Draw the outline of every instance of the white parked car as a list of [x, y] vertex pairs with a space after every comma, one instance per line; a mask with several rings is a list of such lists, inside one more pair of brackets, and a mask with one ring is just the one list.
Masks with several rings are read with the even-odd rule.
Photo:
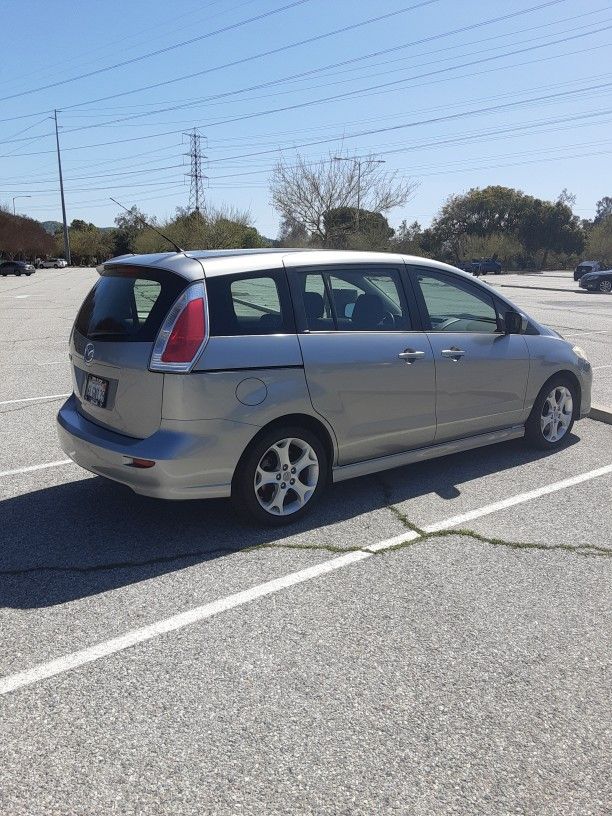
[[36, 263], [39, 269], [44, 268], [64, 268], [68, 266], [68, 264], [66, 260], [62, 258], [50, 258], [47, 260], [40, 260]]

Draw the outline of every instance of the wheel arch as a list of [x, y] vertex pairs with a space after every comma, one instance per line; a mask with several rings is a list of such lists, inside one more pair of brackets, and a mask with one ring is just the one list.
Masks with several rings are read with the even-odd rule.
[[560, 369], [550, 376], [542, 385], [537, 395], [552, 382], [552, 380], [560, 376], [565, 376], [572, 384], [575, 390], [577, 399], [576, 414], [577, 418], [579, 418], [580, 414], [582, 398], [582, 390], [580, 382], [575, 373], [569, 369]]
[[309, 414], [301, 413], [291, 413], [276, 418], [270, 421], [259, 429], [246, 446], [234, 470], [234, 479], [239, 470], [241, 465], [252, 446], [257, 443], [263, 435], [274, 429], [289, 426], [303, 427], [318, 436], [325, 448], [327, 454], [329, 474], [336, 459], [336, 448], [332, 433], [323, 421]]

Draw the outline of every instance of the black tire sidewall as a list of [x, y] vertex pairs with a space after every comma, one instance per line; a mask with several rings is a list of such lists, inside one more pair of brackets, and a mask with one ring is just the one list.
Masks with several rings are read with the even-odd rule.
[[[542, 450], [551, 450], [562, 447], [569, 440], [576, 417], [578, 408], [578, 393], [575, 385], [568, 376], [561, 374], [552, 377], [544, 384], [535, 401], [528, 419], [525, 425], [525, 437], [531, 445]], [[540, 421], [542, 409], [545, 401], [552, 390], [560, 386], [564, 386], [569, 390], [572, 396], [573, 407], [571, 423], [564, 435], [557, 441], [551, 442], [543, 436]]]
[[[232, 500], [237, 511], [264, 526], [284, 526], [298, 521], [312, 509], [325, 489], [329, 475], [329, 463], [325, 447], [318, 435], [307, 429], [294, 426], [274, 428], [255, 439], [246, 450], [236, 470], [232, 484]], [[255, 494], [254, 485], [255, 471], [261, 458], [269, 447], [276, 442], [289, 437], [300, 439], [312, 446], [319, 461], [319, 480], [313, 495], [301, 509], [288, 516], [274, 516], [266, 512], [259, 503]]]

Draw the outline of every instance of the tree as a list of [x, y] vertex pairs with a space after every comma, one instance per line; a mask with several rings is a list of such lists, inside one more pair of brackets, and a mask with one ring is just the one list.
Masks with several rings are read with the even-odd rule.
[[[112, 230], [102, 230], [92, 223], [88, 223], [80, 219], [74, 219], [70, 225], [69, 230], [72, 260], [78, 265], [95, 265], [101, 260], [112, 256], [115, 252], [115, 237]], [[55, 250], [57, 254], [61, 253], [63, 246], [63, 234], [60, 229], [55, 236]]]
[[326, 245], [338, 249], [387, 249], [389, 240], [394, 233], [387, 220], [381, 213], [350, 207], [341, 207], [325, 212], [323, 218], [323, 224], [327, 238]]
[[594, 223], [597, 223], [611, 215], [612, 215], [612, 196], [603, 196], [596, 204], [596, 213]]
[[304, 224], [290, 217], [284, 217], [281, 222], [278, 240], [280, 246], [287, 247], [298, 247], [307, 246], [309, 237], [308, 232]]
[[545, 266], [550, 252], [571, 253], [581, 251], [584, 240], [584, 233], [580, 222], [567, 203], [542, 201], [515, 189], [498, 186], [491, 186], [483, 189], [474, 188], [462, 195], [451, 196], [445, 203], [440, 213], [433, 221], [430, 234], [422, 238], [423, 242], [458, 263], [463, 259], [468, 236], [486, 237], [496, 235], [510, 236], [519, 240], [525, 252], [535, 263], [537, 254], [542, 251], [541, 265]]
[[417, 255], [423, 251], [422, 242], [423, 231], [420, 224], [416, 221], [409, 225], [406, 220], [403, 220], [391, 240], [391, 246], [392, 250], [399, 253]]
[[7, 257], [13, 259], [33, 259], [50, 254], [53, 250], [53, 236], [49, 235], [40, 223], [30, 218], [20, 216], [16, 216], [9, 212], [7, 208], [0, 207], [0, 258]]
[[565, 204], [572, 208], [575, 206], [577, 198], [576, 195], [568, 191], [567, 188], [563, 188], [557, 199], [557, 203]]
[[117, 227], [114, 234], [115, 241], [114, 250], [114, 255], [121, 255], [135, 252], [136, 242], [137, 237], [144, 227], [144, 221], [148, 221], [154, 223], [154, 219], [149, 219], [134, 205], [128, 212], [119, 214], [115, 219], [115, 223]]
[[573, 214], [569, 206], [560, 202], [554, 203], [531, 198], [530, 206], [518, 229], [518, 236], [527, 251], [535, 256], [538, 251], [542, 250], [541, 267], [545, 269], [549, 252], [553, 251], [557, 252], [568, 253], [580, 252], [584, 245], [585, 236], [578, 217]]
[[[175, 218], [159, 225], [160, 230], [184, 249], [258, 248], [267, 246], [267, 242], [252, 225], [250, 214], [230, 208], [216, 208], [208, 207], [205, 211], [199, 212], [178, 208]], [[172, 248], [165, 239], [150, 229], [144, 228], [137, 236], [135, 242], [135, 250], [143, 253], [150, 252], [168, 251]]]
[[353, 207], [359, 199], [361, 209], [383, 214], [407, 202], [416, 188], [416, 184], [400, 178], [396, 172], [385, 171], [373, 155], [359, 161], [334, 161], [336, 154], [330, 153], [329, 157], [313, 163], [298, 155], [295, 161], [279, 161], [273, 171], [271, 182], [271, 199], [273, 205], [286, 222], [303, 224], [314, 243], [327, 247], [329, 238], [324, 215], [334, 210]]
[[612, 265], [612, 212], [610, 215], [597, 221], [594, 225], [589, 234], [587, 240], [586, 251], [590, 259], [599, 260], [609, 269]]

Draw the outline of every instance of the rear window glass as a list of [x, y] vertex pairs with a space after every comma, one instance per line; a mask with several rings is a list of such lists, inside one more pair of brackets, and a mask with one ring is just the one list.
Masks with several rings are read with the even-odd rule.
[[148, 342], [154, 341], [163, 321], [175, 300], [187, 284], [185, 280], [168, 272], [136, 268], [121, 268], [104, 274], [89, 293], [78, 314], [75, 327], [80, 334], [91, 340], [115, 342], [119, 341]]
[[283, 273], [267, 272], [253, 274], [213, 276], [207, 279], [206, 286], [210, 319], [210, 332], [213, 336], [260, 335], [292, 332], [292, 314], [287, 285]]

